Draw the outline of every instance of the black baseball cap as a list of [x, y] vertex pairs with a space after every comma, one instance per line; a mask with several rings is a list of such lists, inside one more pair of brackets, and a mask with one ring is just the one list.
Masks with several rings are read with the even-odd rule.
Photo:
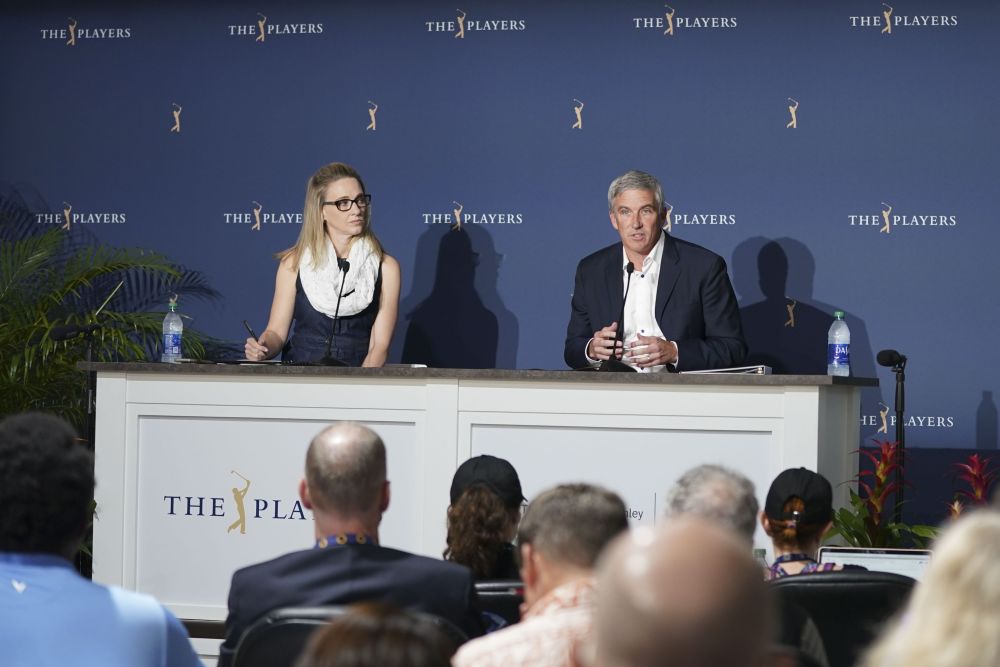
[[[766, 497], [764, 511], [768, 518], [778, 520], [796, 519], [804, 524], [821, 524], [832, 519], [833, 515], [831, 483], [821, 475], [805, 468], [801, 467], [786, 470], [780, 473], [772, 483]], [[783, 512], [784, 504], [793, 497], [798, 497], [803, 501], [804, 509], [799, 513]]]
[[519, 506], [524, 499], [518, 475], [515, 469], [507, 460], [489, 455], [481, 455], [469, 459], [461, 464], [454, 475], [450, 491], [451, 504], [455, 504], [465, 490], [478, 484], [486, 487], [493, 491], [503, 501], [504, 505], [511, 508]]

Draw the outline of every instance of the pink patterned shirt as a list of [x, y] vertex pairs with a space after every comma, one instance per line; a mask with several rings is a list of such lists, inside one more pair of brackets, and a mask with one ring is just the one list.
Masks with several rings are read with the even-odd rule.
[[591, 631], [594, 600], [594, 579], [587, 579], [568, 583], [554, 589], [536, 602], [518, 623], [467, 643], [461, 647], [452, 660], [453, 667], [568, 667], [572, 665], [573, 647]]

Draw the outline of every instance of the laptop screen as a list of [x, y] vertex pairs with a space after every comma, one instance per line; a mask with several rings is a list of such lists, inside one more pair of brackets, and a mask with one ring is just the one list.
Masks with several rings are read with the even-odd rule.
[[834, 563], [842, 565], [858, 565], [873, 571], [890, 572], [908, 576], [919, 581], [930, 560], [931, 552], [927, 550], [911, 549], [885, 549], [834, 547], [821, 547], [819, 551], [819, 563]]

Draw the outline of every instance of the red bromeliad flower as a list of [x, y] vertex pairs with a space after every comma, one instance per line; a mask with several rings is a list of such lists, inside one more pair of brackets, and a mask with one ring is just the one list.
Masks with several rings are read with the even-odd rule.
[[[897, 441], [884, 441], [874, 440], [879, 447], [878, 454], [863, 450], [858, 450], [874, 464], [874, 471], [863, 471], [859, 474], [859, 485], [866, 493], [866, 502], [869, 506], [872, 520], [876, 526], [881, 524], [881, 516], [888, 496], [896, 492], [899, 486], [893, 479], [895, 471], [901, 467], [900, 449]], [[861, 479], [865, 477], [873, 478], [874, 484], [870, 485]]]
[[997, 477], [997, 471], [989, 469], [991, 458], [980, 458], [979, 454], [972, 454], [968, 458], [966, 463], [956, 463], [955, 465], [961, 472], [959, 479], [966, 482], [972, 491], [959, 490], [958, 494], [964, 496], [975, 505], [985, 505], [988, 500], [991, 487]]

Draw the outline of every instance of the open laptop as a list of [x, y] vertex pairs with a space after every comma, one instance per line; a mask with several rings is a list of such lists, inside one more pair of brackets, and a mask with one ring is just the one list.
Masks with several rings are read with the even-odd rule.
[[872, 571], [890, 572], [905, 575], [919, 581], [930, 560], [931, 554], [930, 550], [918, 549], [858, 548], [850, 547], [834, 547], [824, 546], [819, 549], [819, 563], [834, 563], [842, 565], [860, 565]]

